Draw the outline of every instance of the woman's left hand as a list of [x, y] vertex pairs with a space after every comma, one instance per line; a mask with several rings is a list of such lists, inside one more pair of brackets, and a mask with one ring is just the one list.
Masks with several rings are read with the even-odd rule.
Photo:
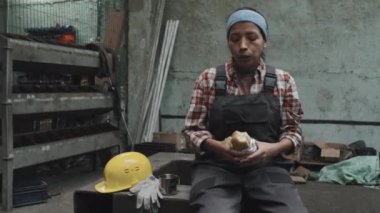
[[239, 166], [244, 167], [262, 164], [266, 162], [270, 159], [278, 154], [277, 147], [276, 149], [277, 145], [276, 143], [270, 143], [257, 141], [258, 150], [248, 155], [240, 160]]

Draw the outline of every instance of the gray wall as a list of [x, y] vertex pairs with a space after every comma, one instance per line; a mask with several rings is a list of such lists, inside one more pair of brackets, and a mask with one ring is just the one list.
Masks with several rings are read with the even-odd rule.
[[[380, 0], [357, 1], [351, 0], [290, 0], [286, 1], [276, 0], [238, 1], [216, 0], [168, 0], [165, 10], [165, 19], [176, 19], [180, 21], [178, 34], [161, 109], [161, 114], [178, 115], [185, 115], [187, 110], [194, 81], [203, 69], [222, 63], [230, 56], [226, 45], [225, 23], [226, 17], [234, 8], [245, 5], [259, 9], [267, 17], [269, 24], [269, 46], [266, 53], [268, 63], [290, 72], [296, 80], [305, 113], [305, 119], [320, 120], [361, 121], [380, 122], [380, 100], [378, 91], [380, 91], [380, 12]], [[148, 41], [151, 35], [151, 19], [149, 11], [152, 7], [151, 2], [133, 0], [136, 4], [130, 13], [129, 56], [130, 63], [129, 68], [129, 124], [133, 130], [141, 102], [141, 89], [138, 85], [143, 81], [146, 74], [146, 56], [150, 49]], [[348, 143], [362, 139], [369, 145], [379, 149], [380, 145], [377, 141], [380, 137], [379, 126], [366, 125], [327, 124], [302, 124], [306, 141], [321, 140]], [[183, 125], [183, 119], [162, 119], [162, 127], [164, 131], [179, 131]]]

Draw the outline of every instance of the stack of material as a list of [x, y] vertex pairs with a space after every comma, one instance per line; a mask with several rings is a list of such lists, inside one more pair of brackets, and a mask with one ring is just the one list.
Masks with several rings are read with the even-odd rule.
[[[149, 92], [144, 95], [144, 101], [139, 119], [138, 127], [136, 137], [134, 141], [137, 142], [152, 142], [153, 132], [157, 129], [158, 115], [162, 98], [168, 72], [171, 61], [171, 58], [176, 37], [179, 21], [177, 20], [168, 20], [166, 23], [164, 38], [161, 48], [161, 52], [160, 57], [158, 64], [157, 73], [153, 74], [154, 73], [149, 72], [146, 90], [144, 90]], [[153, 58], [150, 65], [154, 64], [154, 58]], [[135, 147], [132, 143], [132, 149]]]
[[179, 21], [168, 20], [166, 26], [163, 44], [161, 49], [161, 53], [156, 77], [155, 78], [154, 84], [152, 88], [150, 93], [150, 97], [152, 96], [151, 104], [149, 109], [147, 122], [144, 124], [148, 125], [144, 128], [143, 141], [152, 141], [153, 133], [157, 126], [158, 119], [158, 115], [163, 94], [164, 88], [166, 81], [172, 54], [174, 44], [178, 27]]
[[74, 44], [76, 40], [76, 30], [73, 26], [69, 25], [66, 25], [62, 26], [58, 25], [53, 27], [31, 28], [28, 28], [25, 30], [29, 35], [37, 37], [43, 39], [47, 41], [54, 41], [59, 43], [68, 44]]
[[296, 166], [290, 170], [294, 183], [305, 183], [308, 179], [326, 182], [331, 182], [343, 184], [380, 185], [380, 180], [378, 177], [380, 170], [378, 157], [375, 149], [366, 146], [364, 141], [360, 140], [347, 145], [340, 143], [334, 143], [322, 141], [309, 142], [304, 144], [303, 147], [291, 156], [287, 156], [287, 158], [294, 161]]
[[166, 1], [164, 0], [158, 0], [157, 5], [157, 14], [154, 15], [155, 18], [153, 35], [154, 39], [151, 52], [150, 53], [150, 59], [147, 77], [146, 78], [145, 87], [143, 97], [143, 103], [142, 107], [140, 111], [137, 127], [134, 137], [131, 141], [131, 147], [133, 151], [135, 142], [139, 143], [142, 141], [144, 124], [147, 117], [148, 109], [151, 98], [150, 96], [151, 86], [153, 83], [153, 76], [154, 66], [156, 59], [156, 54], [158, 46], [160, 33], [161, 29], [163, 15]]

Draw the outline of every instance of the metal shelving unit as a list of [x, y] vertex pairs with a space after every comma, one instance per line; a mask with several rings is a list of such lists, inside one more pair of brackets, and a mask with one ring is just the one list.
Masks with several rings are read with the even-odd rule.
[[54, 66], [61, 67], [74, 67], [79, 70], [93, 70], [94, 73], [100, 65], [99, 56], [99, 52], [80, 48], [76, 48], [36, 42], [11, 38], [0, 35], [0, 98], [1, 138], [0, 154], [1, 158], [0, 164], [2, 177], [2, 203], [3, 209], [8, 210], [12, 208], [13, 182], [13, 170], [54, 160], [113, 147], [122, 145], [117, 128], [104, 132], [98, 132], [81, 136], [56, 140], [51, 142], [19, 147], [14, 147], [14, 116], [22, 114], [51, 113], [62, 111], [69, 111], [103, 109], [111, 109], [113, 105], [113, 99], [112, 94], [100, 92], [40, 93], [13, 93], [12, 88], [14, 80], [13, 75], [15, 64], [20, 63], [24, 65], [33, 64], [37, 63], [50, 65], [49, 71], [54, 72], [59, 69], [54, 69]]

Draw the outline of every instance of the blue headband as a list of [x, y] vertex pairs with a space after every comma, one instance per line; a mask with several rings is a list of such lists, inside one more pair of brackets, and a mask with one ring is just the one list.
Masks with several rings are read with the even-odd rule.
[[232, 26], [235, 24], [239, 22], [251, 22], [255, 24], [261, 29], [264, 34], [264, 39], [267, 40], [268, 28], [267, 23], [264, 17], [260, 14], [259, 13], [249, 9], [241, 9], [243, 10], [238, 10], [231, 14], [228, 19], [227, 24], [227, 37]]

